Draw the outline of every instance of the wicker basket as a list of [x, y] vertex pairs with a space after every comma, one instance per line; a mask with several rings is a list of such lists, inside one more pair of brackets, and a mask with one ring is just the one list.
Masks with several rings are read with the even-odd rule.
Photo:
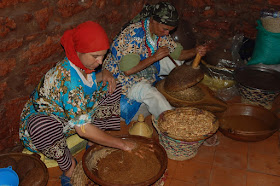
[[168, 110], [164, 112], [159, 116], [158, 123], [158, 128], [161, 132], [170, 137], [177, 140], [189, 142], [198, 141], [205, 139], [213, 135], [217, 130], [219, 126], [218, 120], [215, 115], [208, 111], [194, 107], [179, 107], [181, 108], [176, 108], [172, 110]]
[[[219, 127], [218, 122], [214, 122], [213, 124], [213, 128], [211, 132], [205, 135], [198, 136], [191, 138], [187, 140], [181, 140], [175, 139], [169, 136], [165, 133], [160, 131], [158, 124], [158, 119], [153, 116], [152, 117], [152, 122], [159, 135], [159, 141], [162, 146], [163, 146], [167, 153], [168, 158], [171, 159], [175, 160], [182, 161], [193, 158], [197, 153], [199, 148], [205, 140], [206, 139], [210, 137], [217, 131], [218, 127]], [[176, 108], [179, 109], [184, 109], [182, 108]]]
[[279, 95], [279, 92], [271, 91], [267, 91], [259, 89], [248, 87], [241, 84], [238, 84], [239, 91], [241, 96], [241, 99], [242, 103], [246, 103], [249, 104], [262, 106], [265, 108], [270, 110], [272, 107], [273, 102], [275, 98]]
[[241, 96], [243, 103], [257, 105], [265, 107], [267, 109], [271, 109], [274, 100], [280, 93], [280, 83], [279, 85], [280, 77], [280, 72], [269, 68], [265, 66], [257, 65], [250, 65], [248, 66], [241, 67], [235, 70], [234, 76], [237, 83], [237, 86]]

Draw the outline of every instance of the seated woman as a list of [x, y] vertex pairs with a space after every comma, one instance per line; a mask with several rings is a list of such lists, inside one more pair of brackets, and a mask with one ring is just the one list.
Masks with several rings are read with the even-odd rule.
[[62, 37], [61, 42], [66, 53], [66, 57], [54, 67], [47, 72], [33, 92], [25, 105], [21, 115], [20, 130], [19, 136], [26, 148], [33, 152], [41, 152], [47, 157], [56, 160], [63, 173], [61, 180], [61, 185], [70, 185], [70, 179], [77, 162], [72, 156], [66, 143], [66, 138], [76, 133], [81, 137], [88, 139], [89, 142], [93, 142], [127, 151], [131, 150], [136, 146], [133, 142], [112, 136], [102, 131], [108, 129], [120, 129], [120, 111], [119, 103], [121, 94], [121, 86], [115, 80], [109, 71], [105, 70], [98, 73], [93, 71], [101, 64], [109, 46], [107, 35], [101, 26], [94, 22], [88, 21], [79, 25], [74, 29], [66, 31]]
[[177, 27], [179, 22], [179, 15], [176, 9], [171, 3], [163, 1], [153, 5], [146, 5], [141, 12], [116, 36], [111, 46], [109, 53], [104, 61], [103, 69], [106, 69], [113, 73], [114, 77], [122, 84], [121, 111], [121, 117], [129, 124], [134, 116], [137, 112], [142, 104], [146, 105], [149, 113], [157, 117], [163, 112], [172, 109], [172, 107], [166, 99], [154, 86], [154, 84], [162, 79], [162, 76], [167, 76], [176, 67], [169, 58], [169, 55], [176, 60], [177, 65], [182, 65], [185, 60], [192, 59], [197, 53], [201, 56], [205, 55], [207, 50], [207, 46], [201, 45], [191, 49], [186, 49], [184, 50], [182, 45], [175, 42], [169, 33]]

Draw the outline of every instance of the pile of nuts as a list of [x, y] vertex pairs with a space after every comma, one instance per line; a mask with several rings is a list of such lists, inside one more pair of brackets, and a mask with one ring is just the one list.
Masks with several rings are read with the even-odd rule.
[[205, 135], [213, 131], [213, 124], [216, 120], [216, 117], [211, 113], [207, 111], [201, 109], [190, 107], [186, 107], [182, 108], [177, 108], [174, 110], [169, 110], [162, 113], [159, 118], [158, 123], [158, 124], [160, 131], [168, 135], [169, 136], [179, 140], [182, 140]]

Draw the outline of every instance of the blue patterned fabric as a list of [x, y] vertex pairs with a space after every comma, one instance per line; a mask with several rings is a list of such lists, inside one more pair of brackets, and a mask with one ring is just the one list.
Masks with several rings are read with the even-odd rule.
[[138, 111], [141, 105], [142, 104], [134, 100], [129, 100], [126, 96], [122, 95], [121, 97], [120, 104], [121, 116], [124, 120], [125, 118], [125, 123], [128, 125], [130, 123], [132, 119]]
[[[129, 100], [126, 96], [130, 88], [134, 85], [142, 81], [145, 81], [151, 84], [159, 80], [158, 73], [160, 70], [160, 65], [159, 60], [145, 69], [135, 74], [127, 76], [121, 71], [119, 66], [121, 60], [123, 56], [130, 54], [134, 54], [139, 55], [141, 60], [140, 63], [145, 59], [154, 54], [158, 48], [163, 46], [168, 47], [170, 52], [173, 52], [177, 46], [176, 42], [172, 39], [171, 35], [159, 37], [160, 38], [151, 36], [151, 38], [155, 38], [153, 52], [149, 54], [149, 49], [146, 43], [147, 39], [147, 35], [150, 35], [149, 29], [146, 33], [143, 22], [138, 22], [129, 25], [115, 38], [110, 48], [111, 52], [109, 53], [104, 61], [102, 68], [109, 70], [118, 80], [122, 85], [122, 93], [123, 95], [121, 99], [121, 116], [126, 122], [128, 124], [137, 112], [141, 104], [133, 100]], [[147, 18], [144, 22], [148, 29], [149, 18]]]
[[27, 122], [30, 116], [34, 114], [41, 114], [51, 116], [64, 123], [63, 132], [66, 137], [70, 136], [75, 133], [74, 125], [78, 125], [80, 126], [91, 122], [92, 117], [95, 112], [97, 103], [107, 91], [107, 85], [103, 88], [101, 83], [97, 86], [95, 72], [90, 74], [94, 84], [90, 87], [83, 82], [76, 70], [71, 65], [68, 59], [66, 58], [54, 67], [47, 72], [33, 92], [24, 107], [21, 116], [19, 135], [25, 146], [29, 150], [33, 152], [36, 148], [30, 143], [31, 139], [27, 131]]

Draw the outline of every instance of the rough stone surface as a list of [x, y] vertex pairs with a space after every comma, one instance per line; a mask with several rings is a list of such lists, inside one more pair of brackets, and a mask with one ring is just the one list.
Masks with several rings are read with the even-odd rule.
[[[278, 0], [268, 0], [269, 4], [272, 5], [276, 5], [280, 6], [280, 1]], [[278, 10], [279, 10], [279, 9], [278, 8]]]
[[22, 46], [23, 41], [22, 37], [21, 39], [12, 39], [7, 41], [3, 41], [1, 42], [0, 40], [0, 52], [7, 52], [7, 51], [15, 49], [20, 47], [21, 46]]
[[0, 36], [3, 37], [4, 37], [9, 33], [16, 28], [16, 25], [15, 20], [12, 19], [8, 17], [0, 17]]
[[5, 59], [7, 60], [0, 59], [0, 67], [1, 65], [0, 72], [0, 77], [3, 76], [7, 75], [9, 72], [13, 70], [16, 65], [16, 60], [15, 58], [11, 58], [9, 59]]
[[38, 23], [40, 28], [42, 29], [40, 30], [45, 30], [48, 24], [49, 20], [49, 18], [50, 18], [52, 14], [52, 10], [48, 8], [43, 8], [45, 9], [42, 9], [38, 11], [35, 12], [35, 18]]
[[[0, 98], [1, 100], [4, 96], [5, 92], [7, 88], [7, 82], [1, 82], [0, 85]], [[1, 135], [1, 131], [0, 133]]]

